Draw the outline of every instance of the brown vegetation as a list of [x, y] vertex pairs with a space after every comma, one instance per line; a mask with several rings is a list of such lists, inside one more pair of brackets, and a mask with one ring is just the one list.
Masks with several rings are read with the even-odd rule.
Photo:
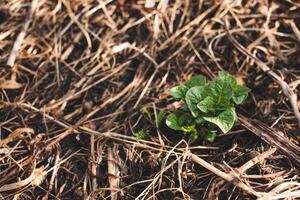
[[[299, 126], [300, 117], [297, 97], [300, 80], [300, 3], [295, 0], [248, 0], [213, 0], [139, 0], [0, 0], [0, 156], [0, 197], [4, 199], [195, 199], [294, 199], [300, 197], [299, 171], [300, 167]], [[168, 96], [169, 88], [199, 73], [211, 79], [219, 70], [225, 70], [236, 76], [240, 84], [246, 84], [251, 90], [251, 95], [238, 109], [240, 119], [233, 131], [225, 135], [219, 135], [214, 143], [198, 140], [191, 143], [181, 134], [168, 129], [165, 125], [156, 123], [159, 111], [173, 110], [177, 105]], [[134, 135], [142, 130], [147, 133], [144, 139], [139, 139]]]

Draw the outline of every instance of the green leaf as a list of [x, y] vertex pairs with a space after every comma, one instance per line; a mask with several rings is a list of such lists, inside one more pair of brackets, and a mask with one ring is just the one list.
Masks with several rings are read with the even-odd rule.
[[221, 129], [223, 133], [227, 133], [233, 126], [237, 118], [235, 111], [236, 110], [232, 107], [224, 111], [219, 114], [218, 116], [214, 117], [204, 117], [205, 120], [212, 123], [216, 125]]
[[180, 108], [181, 111], [185, 112], [189, 112], [189, 109], [186, 103], [183, 103]]
[[172, 97], [178, 100], [180, 99], [184, 99], [185, 97], [186, 92], [188, 91], [188, 87], [184, 85], [178, 85], [180, 86], [176, 86], [172, 88], [171, 89], [169, 93]]
[[196, 130], [195, 130], [191, 132], [190, 135], [190, 140], [193, 142], [197, 140], [198, 138], [198, 134]]
[[211, 112], [215, 112], [215, 104], [214, 99], [210, 96], [207, 97], [203, 100], [197, 104], [197, 106], [202, 112], [207, 113]]
[[197, 117], [195, 121], [196, 124], [201, 124], [206, 121], [204, 119], [203, 117]]
[[180, 130], [185, 132], [189, 132], [193, 130], [195, 126], [194, 121], [191, 115], [184, 113], [180, 112], [177, 112], [169, 114], [166, 120], [166, 125], [170, 128], [174, 130]]
[[206, 82], [206, 77], [202, 75], [197, 75], [199, 76], [195, 76], [193, 77], [185, 83], [186, 86], [190, 88], [197, 86], [205, 86]]
[[191, 119], [191, 116], [185, 113], [183, 114], [179, 114], [179, 118], [177, 115], [178, 119], [178, 122], [181, 127], [189, 126], [191, 123], [190, 124]]
[[197, 86], [190, 88], [187, 92], [185, 97], [186, 103], [189, 109], [194, 117], [197, 117], [199, 113], [198, 112], [197, 104], [205, 97], [205, 87], [201, 86]]
[[166, 125], [170, 128], [174, 130], [182, 130], [182, 127], [180, 126], [178, 117], [173, 113], [172, 113], [169, 115], [168, 116], [166, 120]]
[[134, 137], [136, 137], [138, 139], [143, 139], [148, 135], [149, 135], [148, 129], [147, 131], [141, 130], [139, 131], [135, 133], [134, 132]]
[[183, 125], [182, 130], [187, 133], [191, 133], [195, 131], [195, 124], [191, 124], [193, 125], [184, 126]]
[[[233, 126], [237, 118], [234, 106], [237, 104], [241, 104], [247, 97], [249, 90], [246, 86], [242, 86], [238, 84], [234, 76], [224, 71], [220, 71], [215, 79], [208, 84], [206, 82], [206, 78], [201, 75], [193, 77], [183, 85], [176, 86], [171, 89], [170, 93], [175, 99], [182, 100], [181, 107], [175, 112], [169, 115], [166, 120], [167, 126], [175, 130], [181, 131], [189, 134], [191, 139], [195, 140], [199, 134], [205, 134], [206, 139], [209, 141], [215, 141], [216, 133], [211, 131], [211, 127], [216, 126], [220, 128], [223, 133], [227, 133]], [[159, 113], [157, 117], [157, 123], [163, 119], [163, 114]], [[199, 127], [201, 128], [202, 132], [197, 132]]]
[[232, 88], [233, 92], [233, 96], [232, 97], [233, 99], [236, 104], [240, 104], [247, 98], [249, 90], [246, 86], [238, 85], [236, 80], [235, 77], [224, 71], [220, 71], [218, 75], [218, 79], [229, 83]]
[[142, 111], [148, 118], [151, 122], [152, 120], [151, 113], [150, 112], [147, 108], [143, 108]]
[[216, 137], [216, 133], [212, 131], [208, 131], [206, 135], [207, 140], [210, 142], [214, 142], [214, 141]]
[[213, 81], [209, 84], [209, 96], [218, 104], [223, 103], [221, 104], [226, 104], [229, 102], [233, 95], [232, 88], [230, 84], [230, 83], [220, 79], [217, 79]]
[[236, 78], [232, 75], [225, 71], [219, 71], [217, 79], [222, 80], [229, 83], [232, 88], [234, 88], [237, 84]]
[[157, 123], [156, 121], [158, 127], [159, 123], [160, 124], [165, 116], [165, 112], [161, 110], [158, 114], [157, 117]]
[[236, 104], [240, 104], [247, 98], [248, 94], [250, 91], [250, 89], [248, 87], [240, 85], [236, 85], [233, 90], [233, 99]]

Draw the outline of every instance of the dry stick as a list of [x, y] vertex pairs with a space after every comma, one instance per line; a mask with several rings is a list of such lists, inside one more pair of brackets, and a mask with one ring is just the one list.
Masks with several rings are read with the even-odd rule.
[[272, 148], [266, 151], [267, 152], [262, 153], [248, 161], [240, 167], [235, 169], [236, 173], [236, 174], [240, 175], [245, 172], [249, 169], [255, 165], [259, 163], [261, 163], [270, 156], [276, 152], [276, 148]]
[[300, 168], [300, 154], [299, 156], [300, 149], [297, 145], [283, 137], [279, 131], [274, 131], [276, 130], [272, 129], [265, 124], [257, 120], [253, 120], [239, 114], [239, 119], [242, 125], [247, 129], [253, 133], [272, 146], [276, 147], [276, 148], [287, 156], [292, 161], [294, 165], [296, 165], [299, 170]]
[[21, 31], [17, 37], [17, 38], [12, 49], [8, 59], [7, 64], [8, 66], [13, 67], [17, 56], [20, 49], [23, 41], [25, 37], [27, 30], [28, 29], [33, 15], [36, 9], [38, 2], [38, 0], [33, 0], [31, 3], [30, 9], [28, 15], [27, 15], [25, 23], [24, 23]]
[[116, 160], [115, 161], [115, 157], [114, 153], [116, 150], [116, 145], [114, 144], [113, 148], [109, 147], [108, 150], [108, 171], [108, 179], [109, 185], [111, 192], [111, 200], [117, 200], [118, 198], [118, 194], [119, 193], [115, 192], [119, 190], [119, 184], [120, 170]]
[[44, 196], [42, 199], [44, 200], [48, 200], [49, 199], [49, 195], [51, 192], [54, 186], [54, 182], [56, 177], [57, 179], [57, 174], [59, 169], [59, 165], [58, 165], [60, 158], [60, 153], [58, 150], [57, 153], [55, 157], [54, 166], [54, 167], [51, 178], [50, 179], [48, 190], [48, 191]]
[[77, 24], [79, 28], [82, 32], [86, 39], [87, 44], [89, 49], [91, 49], [92, 45], [92, 41], [88, 33], [83, 26], [78, 20], [74, 13], [73, 13], [70, 3], [71, 5], [71, 2], [64, 0], [62, 0], [62, 3], [66, 6], [67, 12], [72, 22], [74, 21]]
[[97, 173], [96, 159], [95, 152], [95, 135], [91, 135], [90, 138], [90, 148], [91, 156], [90, 154], [91, 164], [91, 169], [92, 173], [96, 176], [92, 176], [92, 190], [94, 191], [98, 188], [97, 181], [96, 177]]
[[[53, 121], [59, 125], [65, 128], [69, 128], [70, 126], [65, 123], [60, 121], [61, 120], [58, 120], [46, 113], [44, 111], [37, 108], [29, 104], [25, 103], [17, 103], [17, 105], [15, 106], [17, 106], [24, 109], [25, 108], [26, 108], [33, 111], [37, 112], [41, 114], [46, 118], [52, 121]], [[1, 104], [2, 103], [8, 106], [10, 105], [14, 106], [13, 104], [9, 104], [5, 102], [0, 102], [0, 106]]]
[[273, 178], [276, 179], [277, 177], [286, 176], [287, 172], [287, 171], [284, 170], [282, 171], [277, 172], [264, 175], [265, 174], [259, 175], [249, 175], [245, 174], [241, 175], [242, 178], [253, 179], [269, 179]]
[[[240, 167], [233, 169], [229, 174], [237, 178], [238, 179], [240, 179], [243, 174], [244, 173], [249, 169], [253, 167], [255, 165], [259, 163], [261, 163], [270, 156], [276, 152], [276, 148], [272, 148], [265, 152], [260, 154], [257, 156], [248, 161]], [[218, 185], [222, 186], [223, 185], [226, 183], [225, 180], [220, 180], [222, 181], [218, 182]]]
[[6, 145], [14, 140], [19, 137], [22, 133], [26, 133], [30, 135], [34, 134], [34, 130], [30, 128], [17, 128], [17, 129], [10, 133], [9, 136], [2, 140], [0, 140], [0, 147]]
[[22, 168], [24, 168], [31, 163], [34, 157], [35, 156], [30, 156], [30, 157], [23, 161], [20, 165], [21, 166], [15, 166], [11, 169], [10, 169], [9, 173], [8, 173], [4, 176], [0, 178], [0, 186], [2, 185], [13, 176], [17, 174]]
[[258, 66], [259, 67], [270, 76], [281, 86], [282, 90], [286, 97], [288, 97], [289, 101], [291, 105], [295, 116], [298, 122], [299, 127], [300, 125], [300, 114], [297, 103], [298, 103], [297, 96], [285, 81], [279, 76], [275, 73], [264, 63], [259, 59], [257, 58], [243, 46], [233, 37], [228, 28], [228, 23], [226, 20], [225, 25], [226, 23], [226, 29], [229, 39], [237, 49], [245, 55], [249, 57], [255, 61]]
[[218, 176], [229, 182], [230, 182], [241, 189], [249, 194], [253, 195], [257, 197], [263, 197], [264, 193], [258, 192], [257, 192], [251, 188], [251, 187], [240, 181], [235, 177], [230, 174], [227, 174], [213, 166], [207, 162], [196, 155], [195, 154], [191, 154], [191, 160], [196, 163], [200, 165]]

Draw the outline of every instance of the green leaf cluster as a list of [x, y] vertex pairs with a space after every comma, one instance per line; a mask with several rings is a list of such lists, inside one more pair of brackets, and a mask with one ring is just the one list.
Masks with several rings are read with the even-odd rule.
[[215, 79], [209, 82], [207, 81], [205, 77], [201, 75], [193, 77], [185, 83], [172, 88], [169, 93], [174, 99], [179, 100], [183, 102], [181, 107], [173, 113], [169, 114], [166, 120], [166, 123], [169, 128], [187, 133], [190, 133], [192, 138], [196, 139], [198, 135], [198, 131], [201, 127], [203, 132], [205, 132], [207, 140], [213, 141], [216, 135], [212, 130], [212, 126], [217, 126], [223, 133], [227, 133], [233, 126], [237, 118], [235, 106], [241, 104], [247, 97], [250, 89], [245, 86], [237, 84], [235, 77], [224, 71], [220, 71]]

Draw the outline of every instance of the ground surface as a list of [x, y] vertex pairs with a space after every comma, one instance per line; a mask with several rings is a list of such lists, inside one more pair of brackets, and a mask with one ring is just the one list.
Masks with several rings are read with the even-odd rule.
[[[289, 89], [297, 95], [300, 76], [300, 5], [298, 1], [236, 0], [219, 1], [201, 0], [139, 0], [41, 0], [1, 0], [0, 5], [0, 125], [1, 131], [0, 152], [0, 195], [4, 199], [254, 199], [260, 195], [267, 199], [279, 199], [290, 196], [295, 198], [300, 196], [299, 169], [297, 162], [299, 134], [299, 128], [293, 107], [278, 80], [270, 72], [274, 73], [288, 84]], [[210, 79], [221, 70], [226, 70], [251, 89], [251, 93], [245, 103], [238, 108], [239, 114], [244, 116], [230, 133], [218, 136], [213, 144], [200, 139], [192, 143], [180, 133], [168, 129], [164, 124], [156, 124], [158, 113], [163, 110], [168, 113], [178, 105], [167, 95], [170, 88], [189, 79], [193, 75], [203, 74]], [[141, 130], [147, 133], [143, 140], [138, 140], [137, 135], [141, 136]], [[252, 127], [259, 127], [259, 132]]]

